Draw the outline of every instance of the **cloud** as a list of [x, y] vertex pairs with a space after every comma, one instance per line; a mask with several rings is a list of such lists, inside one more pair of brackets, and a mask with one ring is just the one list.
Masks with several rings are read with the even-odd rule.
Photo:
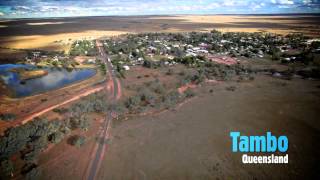
[[285, 5], [293, 5], [294, 4], [293, 0], [272, 0], [270, 1], [274, 4]]
[[4, 16], [5, 14], [2, 12], [0, 12], [0, 16]]
[[311, 4], [313, 2], [310, 0], [303, 0], [303, 4]]
[[[3, 17], [11, 18], [20, 17], [45, 17], [68, 16], [77, 16], [81, 15], [85, 16], [108, 15], [137, 15], [160, 14], [221, 14], [230, 12], [235, 13], [255, 13], [258, 9], [260, 13], [276, 13], [299, 12], [318, 12], [320, 7], [320, 0], [236, 0], [22, 0], [0, 0], [0, 11], [4, 13]], [[5, 9], [7, 11], [1, 11]]]

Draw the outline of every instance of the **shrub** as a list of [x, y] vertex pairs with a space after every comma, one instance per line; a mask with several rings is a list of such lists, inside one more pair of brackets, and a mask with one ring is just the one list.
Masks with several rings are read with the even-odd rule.
[[34, 161], [39, 152], [37, 152], [33, 150], [32, 150], [28, 152], [23, 154], [22, 157], [23, 160], [30, 162]]
[[41, 173], [40, 169], [38, 167], [34, 167], [25, 174], [25, 179], [28, 180], [36, 180], [40, 179]]
[[64, 137], [64, 133], [60, 131], [56, 132], [55, 132], [49, 136], [49, 141], [56, 144], [60, 142]]
[[38, 137], [37, 137], [33, 140], [31, 141], [30, 146], [33, 147], [34, 150], [39, 152], [43, 149], [47, 147], [48, 143], [48, 137], [46, 136], [40, 136]]
[[280, 59], [281, 54], [280, 50], [276, 47], [272, 47], [270, 51], [271, 57], [272, 60], [276, 60], [275, 61]]
[[241, 82], [253, 81], [254, 79], [254, 77], [248, 74], [242, 74], [244, 75], [240, 75], [238, 81]]
[[101, 73], [105, 75], [106, 73], [106, 67], [104, 63], [100, 63], [99, 67], [100, 65], [100, 69]]
[[114, 112], [118, 115], [122, 114], [126, 112], [125, 105], [123, 103], [119, 102], [118, 103], [112, 104], [108, 106], [108, 111], [110, 111]]
[[162, 83], [157, 79], [158, 80], [153, 81], [148, 84], [148, 87], [154, 92], [158, 94], [163, 94], [167, 91], [166, 90]]
[[144, 67], [149, 68], [155, 68], [159, 67], [159, 63], [154, 61], [149, 60], [145, 60], [143, 64]]
[[194, 97], [195, 95], [195, 93], [192, 89], [188, 88], [184, 93], [186, 98]]
[[226, 87], [226, 90], [229, 91], [235, 91], [236, 89], [236, 87], [234, 86], [230, 86]]
[[68, 112], [68, 109], [64, 108], [58, 108], [60, 109], [56, 108], [52, 110], [54, 111], [53, 112], [60, 114], [64, 114]]
[[141, 100], [139, 96], [131, 96], [133, 97], [129, 97], [125, 102], [125, 104], [126, 108], [127, 108], [132, 111], [133, 110], [137, 108], [140, 104]]
[[14, 170], [14, 166], [11, 160], [3, 160], [2, 162], [1, 160], [0, 174], [0, 178], [3, 179], [10, 179], [11, 176]]
[[16, 119], [16, 115], [11, 113], [7, 113], [3, 114], [0, 114], [0, 120], [7, 121], [11, 121]]
[[89, 119], [87, 115], [83, 114], [78, 115], [80, 116], [75, 116], [70, 118], [70, 124], [72, 129], [76, 129], [79, 128], [84, 130], [88, 130], [88, 129], [90, 125]]
[[154, 94], [148, 89], [143, 89], [139, 91], [140, 100], [142, 101], [146, 104], [144, 105], [153, 105], [155, 102], [156, 98]]
[[164, 105], [165, 108], [170, 108], [177, 104], [178, 100], [179, 102], [180, 96], [179, 92], [175, 91], [172, 91], [170, 92], [165, 96], [162, 97], [162, 101]]
[[203, 70], [198, 70], [198, 72], [194, 73], [189, 73], [184, 75], [182, 79], [180, 81], [179, 86], [183, 86], [184, 85], [192, 82], [193, 83], [199, 84], [203, 82], [205, 80], [205, 76], [204, 72], [201, 71]]
[[90, 121], [87, 115], [82, 115], [81, 117], [80, 115], [79, 123], [80, 121], [79, 127], [83, 130], [87, 131], [90, 126]]
[[75, 136], [70, 137], [69, 141], [71, 145], [73, 145], [77, 147], [81, 147], [85, 142], [85, 137], [83, 136], [77, 135], [73, 135]]

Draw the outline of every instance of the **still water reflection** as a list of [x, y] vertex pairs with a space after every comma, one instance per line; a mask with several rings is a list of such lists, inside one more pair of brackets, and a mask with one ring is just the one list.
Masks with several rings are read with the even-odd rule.
[[23, 97], [41, 93], [51, 90], [57, 89], [75, 82], [83, 80], [93, 76], [97, 72], [93, 69], [78, 69], [68, 70], [61, 68], [43, 68], [48, 71], [48, 75], [33, 79], [27, 80], [24, 82], [20, 81], [19, 75], [17, 73], [8, 71], [11, 69], [21, 67], [31, 69], [35, 69], [36, 67], [29, 65], [6, 64], [4, 65], [0, 65], [0, 77], [4, 83], [10, 90], [15, 97]]

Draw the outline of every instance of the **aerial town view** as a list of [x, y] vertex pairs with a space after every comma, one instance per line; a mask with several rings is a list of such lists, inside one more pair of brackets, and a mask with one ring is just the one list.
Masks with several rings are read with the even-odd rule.
[[209, 0], [152, 0], [118, 0], [25, 0], [0, 0], [0, 179], [55, 180], [181, 180], [218, 179], [320, 179], [320, 142], [320, 32], [320, 0], [245, 0], [241, 1]]

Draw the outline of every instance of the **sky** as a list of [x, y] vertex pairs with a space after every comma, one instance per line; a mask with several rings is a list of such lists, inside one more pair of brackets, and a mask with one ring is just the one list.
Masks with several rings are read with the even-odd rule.
[[52, 17], [88, 16], [99, 16], [122, 15], [166, 15], [179, 14], [255, 14], [300, 13], [320, 13], [320, 0], [0, 0], [0, 18], [29, 18]]

